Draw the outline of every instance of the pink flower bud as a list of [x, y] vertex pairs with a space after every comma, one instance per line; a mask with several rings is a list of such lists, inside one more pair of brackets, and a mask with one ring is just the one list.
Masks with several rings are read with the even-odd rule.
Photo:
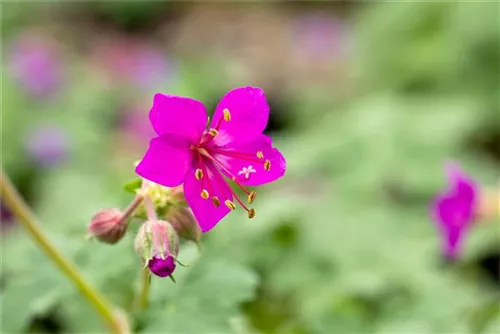
[[170, 221], [176, 232], [178, 233], [179, 237], [188, 240], [194, 241], [195, 243], [199, 243], [202, 233], [201, 229], [189, 208], [181, 207], [173, 207], [168, 210], [166, 217], [168, 221]]
[[106, 243], [113, 244], [117, 242], [122, 239], [126, 232], [127, 226], [126, 219], [122, 219], [123, 215], [119, 209], [114, 208], [110, 209], [104, 209], [100, 211], [92, 218], [91, 222], [88, 227], [89, 235], [90, 237], [94, 237], [101, 241]]
[[145, 266], [148, 266], [149, 270], [154, 274], [161, 277], [166, 277], [172, 274], [176, 267], [176, 260], [179, 250], [179, 242], [177, 234], [173, 226], [168, 222], [160, 220], [151, 220], [145, 222], [139, 229], [135, 241], [135, 248]]

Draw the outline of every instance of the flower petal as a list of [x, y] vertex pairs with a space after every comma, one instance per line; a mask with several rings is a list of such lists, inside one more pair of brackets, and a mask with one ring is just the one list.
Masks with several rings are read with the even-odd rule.
[[186, 139], [177, 137], [176, 135], [165, 134], [151, 140], [149, 148], [145, 155], [136, 168], [136, 173], [147, 180], [160, 184], [167, 187], [174, 187], [181, 184], [191, 163], [192, 157], [192, 153], [189, 147], [189, 143]]
[[[244, 87], [232, 90], [223, 97], [219, 103], [213, 116], [210, 128], [216, 128], [220, 121], [220, 125], [218, 129], [220, 134], [217, 145], [224, 146], [228, 143], [233, 142], [244, 143], [253, 140], [263, 132], [267, 125], [269, 114], [269, 107], [263, 90], [255, 87]], [[229, 122], [224, 120], [224, 110], [229, 109], [230, 118]]]
[[[232, 175], [226, 174], [229, 178], [235, 177], [237, 181], [244, 185], [255, 186], [266, 184], [281, 178], [286, 173], [286, 160], [279, 150], [271, 146], [271, 142], [269, 137], [261, 134], [258, 138], [251, 142], [240, 146], [224, 149], [220, 149], [215, 152], [220, 152], [224, 151], [230, 153], [224, 154], [216, 154], [216, 158], [223, 163]], [[265, 161], [269, 161], [269, 170], [265, 170]], [[262, 154], [260, 158], [258, 152]]]
[[198, 141], [202, 134], [207, 124], [207, 116], [205, 106], [199, 101], [184, 97], [168, 95], [157, 93], [154, 97], [153, 106], [150, 112], [149, 117], [152, 125], [158, 135], [167, 134], [174, 134], [180, 137], [187, 138], [192, 142]]
[[477, 197], [477, 187], [475, 182], [466, 174], [465, 174], [457, 164], [453, 162], [446, 163], [445, 169], [450, 187], [452, 188], [449, 190], [453, 193], [463, 201], [468, 202], [474, 202]]
[[[212, 229], [215, 225], [229, 213], [230, 209], [224, 204], [225, 200], [232, 200], [232, 196], [229, 188], [226, 182], [222, 182], [222, 177], [215, 175], [212, 171], [205, 168], [202, 180], [196, 180], [195, 173], [196, 168], [189, 169], [184, 186], [184, 191], [186, 200], [190, 207], [202, 231], [207, 232]], [[209, 198], [205, 199], [200, 196], [203, 189], [209, 190]], [[221, 205], [217, 207], [211, 198], [216, 195]]]
[[163, 260], [160, 256], [156, 256], [149, 260], [148, 265], [149, 268], [151, 272], [160, 277], [167, 277], [171, 275], [174, 271], [176, 267], [175, 261], [173, 257], [169, 256]]

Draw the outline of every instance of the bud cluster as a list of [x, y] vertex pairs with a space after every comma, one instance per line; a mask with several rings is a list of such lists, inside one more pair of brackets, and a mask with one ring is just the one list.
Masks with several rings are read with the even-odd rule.
[[136, 251], [139, 255], [144, 266], [148, 268], [154, 274], [161, 277], [167, 277], [171, 276], [176, 267], [179, 250], [179, 237], [199, 243], [202, 232], [190, 209], [186, 205], [182, 186], [171, 188], [164, 187], [143, 179], [136, 191], [136, 196], [132, 203], [123, 212], [116, 208], [101, 210], [93, 217], [88, 227], [89, 236], [105, 243], [114, 244], [120, 241], [125, 235], [129, 224], [130, 218], [135, 217], [147, 220], [138, 229], [134, 245]]

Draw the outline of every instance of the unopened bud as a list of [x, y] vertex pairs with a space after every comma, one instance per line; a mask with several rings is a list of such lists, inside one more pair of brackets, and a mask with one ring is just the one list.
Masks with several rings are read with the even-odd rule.
[[104, 209], [99, 212], [92, 218], [91, 222], [88, 227], [89, 236], [97, 239], [101, 241], [106, 243], [113, 244], [117, 242], [122, 239], [126, 232], [127, 228], [127, 223], [126, 219], [123, 219], [123, 214], [119, 209], [114, 208], [110, 209]]
[[166, 218], [172, 225], [179, 236], [181, 238], [199, 243], [202, 233], [201, 229], [189, 208], [171, 208], [168, 212]]
[[179, 242], [177, 234], [171, 224], [165, 221], [159, 220], [151, 220], [145, 222], [139, 229], [135, 241], [135, 248], [141, 259], [144, 265], [148, 267], [151, 272], [157, 276], [164, 277], [170, 276], [176, 268], [176, 260], [179, 249]]

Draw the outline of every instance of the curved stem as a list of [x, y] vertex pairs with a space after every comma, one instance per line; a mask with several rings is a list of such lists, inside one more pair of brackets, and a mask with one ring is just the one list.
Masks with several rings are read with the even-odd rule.
[[115, 311], [106, 299], [86, 281], [75, 266], [54, 246], [41, 229], [33, 213], [24, 201], [2, 169], [0, 182], [1, 194], [1, 198], [13, 213], [35, 241], [46, 254], [72, 282], [80, 291], [83, 295], [93, 306], [109, 326], [112, 333], [121, 334], [127, 331], [121, 321], [115, 317]]

